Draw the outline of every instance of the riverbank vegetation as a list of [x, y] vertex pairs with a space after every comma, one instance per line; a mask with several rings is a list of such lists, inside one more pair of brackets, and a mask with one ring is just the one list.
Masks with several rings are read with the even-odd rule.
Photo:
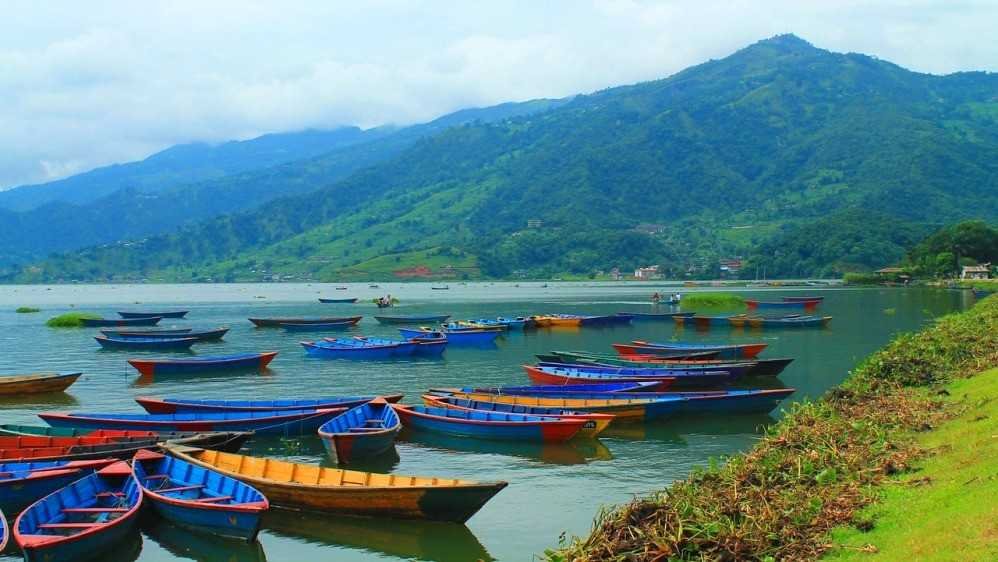
[[82, 319], [97, 319], [101, 318], [100, 315], [83, 312], [70, 312], [51, 318], [46, 322], [46, 326], [51, 327], [82, 327]]
[[15, 311], [15, 313], [23, 314], [26, 313], [35, 313], [40, 312], [39, 308], [24, 306], [18, 307]]
[[735, 308], [744, 306], [744, 298], [736, 294], [720, 292], [705, 292], [701, 293], [688, 293], [683, 295], [681, 303], [686, 308]]
[[928, 453], [913, 435], [932, 429], [961, 410], [937, 394], [943, 385], [998, 365], [998, 298], [991, 297], [964, 312], [941, 318], [934, 326], [916, 334], [902, 334], [855, 369], [844, 383], [817, 401], [793, 405], [780, 422], [770, 427], [752, 451], [699, 470], [655, 495], [600, 514], [589, 538], [571, 540], [546, 553], [548, 560], [814, 560], [833, 548], [829, 532], [844, 525], [868, 530], [880, 524], [861, 509], [875, 503], [888, 479], [911, 470]]

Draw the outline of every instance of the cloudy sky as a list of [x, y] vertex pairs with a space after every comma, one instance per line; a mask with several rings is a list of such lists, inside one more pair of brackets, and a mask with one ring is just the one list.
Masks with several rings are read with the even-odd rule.
[[362, 126], [423, 121], [459, 108], [541, 97], [556, 97], [665, 76], [706, 59], [722, 57], [754, 41], [790, 31], [825, 49], [868, 53], [918, 71], [940, 73], [968, 70], [998, 71], [998, 2], [993, 1], [713, 0], [682, 1], [594, 0], [517, 2], [388, 0], [338, 1], [126, 1], [48, 2], [5, 0], [0, 18], [0, 188], [54, 179], [110, 163], [135, 160], [175, 143], [249, 138], [267, 132], [357, 124]]

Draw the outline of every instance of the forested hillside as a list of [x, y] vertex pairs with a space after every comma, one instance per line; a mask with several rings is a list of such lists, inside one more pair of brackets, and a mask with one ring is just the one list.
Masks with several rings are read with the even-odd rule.
[[253, 280], [267, 273], [322, 279], [383, 276], [411, 266], [453, 266], [471, 276], [580, 274], [657, 262], [677, 271], [705, 270], [720, 257], [742, 255], [753, 265], [765, 263], [769, 276], [826, 275], [883, 265], [939, 225], [965, 218], [998, 219], [998, 75], [977, 73], [936, 76], [915, 73], [872, 57], [823, 51], [794, 36], [780, 36], [754, 44], [726, 58], [696, 66], [662, 80], [600, 91], [541, 113], [452, 128], [412, 144], [394, 156], [312, 193], [273, 201], [264, 208], [221, 217], [136, 243], [88, 250], [55, 258], [10, 277], [18, 280], [120, 278]]

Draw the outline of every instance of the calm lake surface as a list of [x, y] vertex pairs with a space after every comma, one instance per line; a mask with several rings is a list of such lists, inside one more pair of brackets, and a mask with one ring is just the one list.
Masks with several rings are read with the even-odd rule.
[[[534, 354], [556, 349], [610, 350], [611, 342], [631, 340], [764, 341], [770, 345], [763, 356], [796, 358], [779, 380], [799, 390], [786, 402], [817, 396], [840, 381], [855, 364], [898, 332], [919, 329], [938, 316], [972, 305], [971, 297], [958, 292], [891, 289], [735, 290], [740, 294], [777, 301], [782, 295], [821, 294], [826, 298], [819, 312], [835, 317], [829, 328], [757, 332], [677, 330], [672, 322], [642, 322], [622, 327], [512, 333], [499, 340], [494, 349], [448, 349], [443, 359], [382, 362], [308, 359], [297, 342], [314, 336], [252, 327], [247, 316], [366, 316], [351, 333], [397, 337], [395, 329], [377, 324], [371, 298], [389, 293], [402, 301], [390, 314], [443, 313], [458, 319], [546, 313], [604, 314], [619, 311], [651, 311], [647, 297], [662, 284], [490, 283], [450, 284], [449, 291], [432, 290], [425, 284], [382, 284], [376, 289], [363, 284], [0, 286], [0, 347], [3, 351], [2, 373], [79, 370], [86, 374], [62, 396], [0, 401], [3, 423], [41, 423], [34, 413], [44, 410], [142, 412], [132, 398], [144, 395], [239, 399], [403, 392], [407, 403], [419, 403], [420, 392], [435, 386], [529, 384], [519, 365], [532, 361]], [[300, 515], [273, 510], [256, 545], [203, 536], [153, 520], [145, 525], [141, 536], [119, 550], [119, 560], [165, 561], [170, 560], [280, 561], [329, 560], [525, 560], [558, 543], [559, 535], [585, 535], [598, 509], [660, 489], [716, 456], [739, 452], [751, 446], [762, 426], [776, 419], [768, 416], [724, 416], [612, 427], [602, 439], [557, 446], [483, 442], [403, 434], [396, 457], [381, 459], [356, 468], [385, 472], [509, 481], [509, 485], [464, 526], [444, 524]], [[267, 372], [205, 377], [140, 385], [125, 359], [145, 353], [98, 350], [94, 329], [49, 329], [44, 320], [70, 310], [92, 311], [114, 318], [117, 310], [153, 309], [162, 306], [189, 308], [188, 320], [164, 320], [160, 326], [232, 327], [224, 342], [196, 345], [196, 355], [273, 350], [280, 352]], [[311, 463], [327, 463], [317, 437], [250, 442], [249, 453]], [[363, 303], [352, 305], [318, 304], [317, 297], [359, 297]], [[17, 306], [42, 307], [40, 314], [14, 314]]]

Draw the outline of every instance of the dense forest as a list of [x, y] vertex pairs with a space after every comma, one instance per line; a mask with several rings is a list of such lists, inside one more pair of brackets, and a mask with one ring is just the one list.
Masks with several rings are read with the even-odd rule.
[[[897, 263], [915, 243], [942, 226], [964, 219], [998, 220], [998, 75], [968, 72], [946, 76], [922, 75], [864, 55], [830, 53], [789, 34], [762, 41], [725, 58], [698, 65], [666, 79], [579, 96], [530, 113], [486, 121], [465, 121], [414, 140], [388, 157], [323, 182], [321, 172], [307, 180], [317, 189], [267, 201], [267, 205], [188, 224], [175, 232], [58, 255], [7, 274], [6, 280], [136, 279], [217, 280], [381, 278], [421, 265], [446, 275], [494, 277], [584, 275], [659, 263], [670, 275], [714, 276], [721, 258], [745, 257], [744, 276], [763, 270], [770, 277], [835, 276]], [[269, 169], [274, 182], [303, 173], [313, 160]]]

